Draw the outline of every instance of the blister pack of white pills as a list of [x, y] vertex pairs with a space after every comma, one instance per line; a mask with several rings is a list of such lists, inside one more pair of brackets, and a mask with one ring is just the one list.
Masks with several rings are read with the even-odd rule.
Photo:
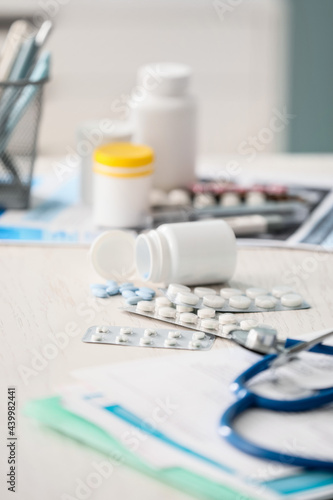
[[162, 321], [208, 334], [212, 334], [226, 339], [230, 338], [230, 331], [239, 326], [242, 329], [250, 329], [260, 324], [257, 321], [249, 318], [242, 319], [240, 324], [236, 314], [230, 313], [218, 313], [212, 308], [205, 307], [201, 309], [193, 309], [187, 306], [172, 304], [170, 300], [164, 296], [151, 301], [141, 301], [135, 306], [128, 306], [124, 307], [125, 311], [153, 319]]
[[182, 330], [159, 328], [141, 328], [118, 326], [92, 326], [87, 330], [82, 339], [83, 342], [99, 344], [105, 344], [141, 347], [198, 350], [207, 350], [211, 349], [215, 339], [214, 335], [207, 333]]
[[205, 308], [211, 308], [219, 312], [247, 312], [280, 311], [306, 309], [311, 306], [305, 301], [301, 295], [297, 293], [288, 286], [280, 285], [273, 287], [271, 291], [262, 288], [250, 287], [243, 290], [236, 288], [223, 287], [217, 292], [214, 288], [200, 287], [196, 287], [192, 290], [186, 286], [178, 284], [171, 284], [165, 289], [160, 289], [170, 301], [173, 305], [179, 305], [190, 308], [194, 310]]

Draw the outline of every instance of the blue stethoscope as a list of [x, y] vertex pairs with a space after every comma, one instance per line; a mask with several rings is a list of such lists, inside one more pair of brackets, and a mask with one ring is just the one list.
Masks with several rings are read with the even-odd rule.
[[[332, 334], [332, 330], [324, 332], [311, 342], [302, 342], [292, 339], [287, 339], [282, 352], [268, 355], [252, 366], [235, 379], [230, 388], [238, 400], [222, 414], [219, 426], [219, 434], [233, 446], [247, 454], [264, 459], [301, 467], [333, 471], [333, 462], [298, 456], [279, 452], [264, 448], [245, 438], [238, 433], [234, 427], [235, 419], [248, 410], [256, 408], [285, 412], [297, 412], [315, 409], [333, 402], [333, 387], [317, 390], [310, 396], [293, 400], [276, 400], [261, 396], [249, 390], [248, 383], [251, 379], [260, 373], [275, 366], [280, 366], [292, 359], [300, 352], [305, 350], [328, 355], [333, 355], [333, 346], [324, 345], [320, 343], [323, 339]], [[258, 352], [263, 352], [271, 342], [267, 341], [267, 331], [260, 329], [252, 329], [252, 343], [254, 337]], [[244, 332], [238, 332], [242, 337], [241, 345], [247, 346], [244, 340]], [[237, 342], [237, 332], [235, 332], [234, 338]]]

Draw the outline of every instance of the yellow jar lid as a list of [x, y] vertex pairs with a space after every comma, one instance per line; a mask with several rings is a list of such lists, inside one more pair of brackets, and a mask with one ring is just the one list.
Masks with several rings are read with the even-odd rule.
[[114, 143], [104, 145], [98, 148], [94, 152], [94, 159], [95, 161], [104, 165], [118, 167], [138, 167], [150, 164], [154, 159], [154, 154], [152, 149], [148, 146], [122, 142]]

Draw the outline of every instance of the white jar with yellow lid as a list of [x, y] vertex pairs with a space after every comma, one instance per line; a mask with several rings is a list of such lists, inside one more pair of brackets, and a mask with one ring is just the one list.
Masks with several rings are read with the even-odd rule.
[[94, 151], [94, 169], [93, 216], [95, 225], [104, 227], [127, 228], [140, 226], [144, 224], [149, 210], [149, 196], [153, 171], [153, 163], [154, 157], [153, 150], [148, 146], [129, 143], [112, 143], [100, 147]]

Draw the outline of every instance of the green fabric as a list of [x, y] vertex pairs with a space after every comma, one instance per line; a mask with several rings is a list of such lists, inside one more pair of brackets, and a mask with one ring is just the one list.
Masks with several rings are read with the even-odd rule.
[[[240, 498], [239, 492], [185, 469], [179, 468], [158, 469], [145, 462], [125, 447], [116, 439], [94, 424], [70, 412], [62, 407], [60, 398], [55, 397], [32, 401], [25, 408], [25, 414], [36, 419], [45, 425], [105, 454], [112, 460], [133, 468], [151, 477], [174, 487], [199, 499], [212, 500], [235, 500]], [[251, 500], [250, 497], [242, 495], [242, 500]]]

